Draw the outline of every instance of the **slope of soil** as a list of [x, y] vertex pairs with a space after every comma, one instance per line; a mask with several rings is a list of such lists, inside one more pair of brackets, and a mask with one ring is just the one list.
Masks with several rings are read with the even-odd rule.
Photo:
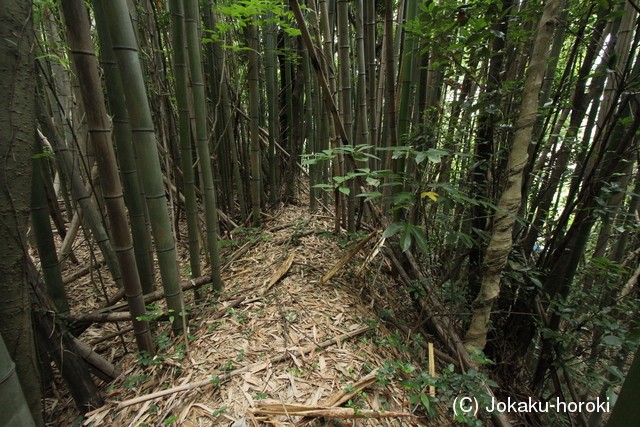
[[[193, 291], [185, 292], [185, 308], [192, 313], [187, 342], [172, 343], [168, 322], [158, 322], [153, 332], [159, 353], [154, 360], [137, 355], [132, 332], [95, 345], [95, 350], [122, 370], [123, 374], [113, 383], [101, 385], [108, 404], [91, 412], [84, 420], [80, 417], [63, 385], [55, 384], [47, 399], [48, 425], [62, 426], [77, 423], [85, 425], [173, 425], [194, 426], [231, 425], [235, 427], [272, 424], [277, 426], [294, 425], [300, 418], [286, 413], [296, 408], [285, 409], [285, 415], [271, 416], [261, 414], [255, 409], [264, 401], [309, 406], [327, 404], [327, 398], [343, 394], [387, 361], [419, 359], [427, 360], [426, 352], [412, 356], [404, 352], [401, 345], [388, 345], [388, 338], [397, 331], [389, 331], [377, 318], [382, 308], [410, 318], [412, 312], [408, 297], [389, 275], [387, 261], [375, 249], [379, 233], [325, 284], [320, 280], [354, 245], [330, 233], [332, 222], [328, 216], [310, 216], [304, 207], [288, 205], [267, 222], [261, 230], [242, 229], [227, 237], [222, 250], [225, 293], [215, 297], [206, 286], [201, 299], [195, 302]], [[363, 390], [350, 396], [341, 406], [355, 413], [372, 409], [380, 413], [403, 413], [389, 418], [338, 421], [331, 415], [314, 421], [314, 425], [411, 426], [424, 424], [424, 419], [398, 416], [412, 411], [408, 396], [401, 386], [393, 382], [384, 386], [374, 378]], [[104, 301], [85, 285], [90, 278], [85, 277], [69, 287], [85, 312]], [[144, 395], [199, 382], [208, 384], [120, 408], [118, 404]], [[115, 324], [95, 325], [84, 333], [80, 340], [91, 342], [118, 330]], [[323, 343], [336, 338], [336, 342], [322, 348]], [[356, 336], [341, 339], [346, 333]]]

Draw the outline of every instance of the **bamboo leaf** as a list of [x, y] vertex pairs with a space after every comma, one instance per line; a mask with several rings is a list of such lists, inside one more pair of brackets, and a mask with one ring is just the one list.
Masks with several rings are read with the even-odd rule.
[[405, 252], [410, 248], [412, 241], [411, 234], [409, 230], [405, 230], [400, 240], [400, 246], [403, 252]]
[[392, 224], [383, 232], [382, 237], [384, 238], [388, 238], [396, 234], [400, 231], [404, 229], [404, 223], [400, 222], [397, 222]]

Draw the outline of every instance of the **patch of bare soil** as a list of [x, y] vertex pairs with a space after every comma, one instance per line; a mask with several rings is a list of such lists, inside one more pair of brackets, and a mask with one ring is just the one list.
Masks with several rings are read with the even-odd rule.
[[[159, 354], [153, 361], [137, 353], [132, 332], [96, 344], [93, 349], [120, 368], [123, 373], [115, 382], [100, 385], [107, 403], [81, 419], [64, 384], [54, 383], [46, 399], [48, 425], [189, 426], [226, 425], [236, 427], [266, 425], [293, 426], [312, 419], [312, 425], [373, 426], [413, 426], [425, 424], [425, 420], [411, 415], [413, 408], [404, 389], [394, 381], [383, 386], [375, 377], [376, 370], [388, 361], [413, 359], [416, 364], [428, 359], [426, 353], [409, 355], [398, 346], [384, 344], [392, 333], [378, 317], [380, 309], [392, 310], [399, 316], [412, 317], [408, 297], [387, 272], [388, 263], [376, 249], [381, 233], [376, 234], [324, 284], [321, 280], [364, 235], [349, 243], [331, 233], [332, 221], [328, 216], [312, 215], [302, 206], [286, 206], [267, 222], [261, 230], [241, 229], [224, 241], [222, 251], [225, 292], [217, 297], [206, 288], [200, 300], [195, 300], [193, 291], [185, 292], [185, 307], [195, 315], [190, 319], [188, 339], [173, 343], [168, 322], [157, 322], [153, 331]], [[68, 285], [74, 312], [87, 312], [99, 307], [105, 299], [90, 283], [99, 271], [106, 277], [109, 273], [103, 268]], [[89, 344], [130, 325], [110, 323], [92, 326], [79, 338]], [[130, 400], [163, 391], [167, 394], [134, 404]], [[181, 251], [183, 271], [187, 271], [186, 251]], [[358, 419], [342, 418], [355, 415], [365, 416]], [[305, 414], [316, 417], [300, 421]]]

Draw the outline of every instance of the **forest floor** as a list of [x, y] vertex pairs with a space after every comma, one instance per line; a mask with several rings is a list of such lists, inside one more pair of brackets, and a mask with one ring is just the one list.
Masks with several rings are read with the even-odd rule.
[[[403, 344], [406, 335], [379, 319], [381, 310], [391, 310], [403, 323], [416, 324], [416, 315], [404, 288], [392, 278], [388, 261], [376, 250], [379, 232], [324, 284], [321, 280], [355, 244], [331, 232], [334, 223], [328, 214], [311, 215], [304, 200], [298, 205], [285, 206], [266, 219], [262, 229], [240, 229], [225, 238], [221, 252], [225, 290], [219, 297], [206, 288], [199, 300], [194, 300], [194, 291], [185, 291], [185, 307], [193, 313], [189, 323], [188, 341], [173, 342], [168, 322], [152, 322], [158, 357], [140, 364], [132, 332], [95, 344], [93, 349], [123, 371], [118, 379], [109, 384], [96, 380], [106, 401], [105, 405], [81, 417], [65, 385], [56, 379], [47, 390], [46, 407], [47, 425], [194, 426], [226, 425], [236, 427], [264, 425], [286, 426], [301, 425], [294, 411], [315, 409], [321, 416], [310, 425], [382, 426], [452, 425], [454, 419], [435, 421], [408, 415], [415, 410], [405, 389], [396, 381], [385, 383], [375, 378], [375, 373], [388, 362], [402, 360], [426, 370], [427, 351], [419, 346], [410, 351]], [[97, 270], [67, 285], [74, 313], [88, 313], [105, 302], [96, 284]], [[88, 344], [130, 325], [95, 324], [80, 336]], [[152, 393], [200, 382], [204, 385], [123, 407], [122, 402]], [[339, 419], [341, 410], [351, 414], [372, 410], [389, 418]], [[75, 252], [81, 262], [66, 269], [64, 275], [89, 263], [88, 250], [78, 247]], [[188, 272], [185, 229], [178, 243], [181, 267]], [[109, 295], [116, 290], [105, 277], [109, 274], [103, 266], [101, 270]], [[264, 414], [260, 409], [283, 410], [285, 415]], [[331, 411], [314, 407], [338, 405], [346, 409]], [[438, 410], [444, 415], [450, 409], [442, 407]]]

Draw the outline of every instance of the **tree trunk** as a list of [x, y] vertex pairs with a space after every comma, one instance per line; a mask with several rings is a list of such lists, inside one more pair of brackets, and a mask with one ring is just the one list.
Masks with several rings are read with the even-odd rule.
[[2, 2], [0, 13], [0, 66], [3, 74], [0, 82], [0, 146], [2, 157], [2, 168], [0, 172], [0, 267], [0, 287], [2, 294], [0, 301], [0, 333], [3, 337], [10, 357], [15, 361], [17, 374], [36, 425], [43, 425], [41, 393], [31, 320], [27, 271], [26, 235], [30, 201], [31, 158], [33, 154], [36, 121], [34, 108], [35, 80], [33, 50], [34, 35], [31, 2]]
[[56, 365], [61, 376], [70, 392], [79, 411], [83, 414], [102, 406], [104, 402], [89, 373], [88, 367], [77, 348], [74, 339], [60, 320], [48, 296], [34, 266], [29, 258], [27, 268], [27, 273], [32, 291], [32, 315], [35, 329], [39, 342], [43, 342], [48, 354]]
[[538, 98], [544, 74], [548, 52], [556, 23], [556, 19], [562, 0], [549, 0], [546, 4], [539, 25], [531, 60], [524, 85], [520, 115], [515, 127], [516, 132], [509, 157], [509, 163], [506, 174], [507, 180], [494, 217], [491, 240], [484, 259], [482, 281], [480, 292], [473, 304], [474, 309], [471, 323], [466, 335], [466, 343], [474, 348], [483, 349], [486, 343], [491, 309], [500, 292], [500, 277], [512, 248], [512, 228], [521, 203], [522, 193], [522, 173], [527, 162], [529, 145], [537, 111]]
[[629, 426], [635, 422], [631, 420], [636, 420], [640, 419], [640, 405], [637, 404], [640, 400], [640, 390], [637, 385], [640, 383], [640, 347], [635, 354], [633, 362], [628, 372], [617, 400], [610, 417], [605, 427], [616, 427]]

